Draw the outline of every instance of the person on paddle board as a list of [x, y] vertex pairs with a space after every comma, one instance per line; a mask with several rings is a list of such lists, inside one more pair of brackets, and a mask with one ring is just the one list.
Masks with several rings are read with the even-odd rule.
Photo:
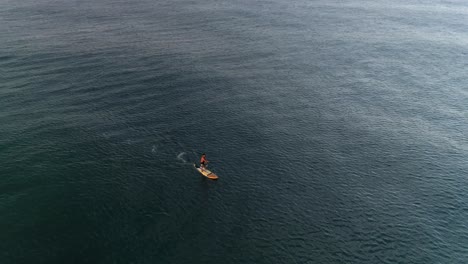
[[207, 154], [203, 153], [200, 160], [200, 169], [203, 171], [204, 170], [206, 166], [209, 161], [206, 159], [206, 155]]

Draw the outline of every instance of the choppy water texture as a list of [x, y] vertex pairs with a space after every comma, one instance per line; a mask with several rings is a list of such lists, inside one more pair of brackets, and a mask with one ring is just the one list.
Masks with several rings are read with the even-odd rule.
[[[0, 1], [0, 263], [408, 263], [468, 263], [468, 139], [468, 4], [464, 1], [337, 1], [163, 0], [100, 0], [60, 1], [46, 0]], [[206, 151], [212, 169], [221, 177], [216, 183], [202, 178], [190, 164]]]

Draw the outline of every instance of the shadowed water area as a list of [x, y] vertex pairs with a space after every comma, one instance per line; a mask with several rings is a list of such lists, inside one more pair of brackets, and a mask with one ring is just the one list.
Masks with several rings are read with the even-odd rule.
[[[162, 0], [109, 1], [0, 0], [0, 263], [326, 263], [468, 263], [468, 241], [468, 4], [463, 1], [334, 1]], [[203, 178], [191, 165], [206, 152], [211, 168], [220, 178], [217, 182]]]

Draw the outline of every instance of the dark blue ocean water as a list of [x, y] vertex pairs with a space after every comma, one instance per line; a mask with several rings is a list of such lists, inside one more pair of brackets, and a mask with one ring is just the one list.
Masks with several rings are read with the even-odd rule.
[[[0, 0], [0, 263], [303, 263], [468, 263], [468, 3], [464, 1], [372, 1], [190, 0], [68, 0]], [[221, 177], [217, 182], [204, 179], [190, 165], [205, 151], [212, 170]]]

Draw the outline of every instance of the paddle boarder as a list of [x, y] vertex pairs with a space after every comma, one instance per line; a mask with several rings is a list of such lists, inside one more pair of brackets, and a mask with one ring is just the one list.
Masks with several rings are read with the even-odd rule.
[[209, 161], [206, 159], [206, 155], [207, 154], [203, 153], [200, 159], [200, 169], [203, 171], [204, 170], [206, 166]]

